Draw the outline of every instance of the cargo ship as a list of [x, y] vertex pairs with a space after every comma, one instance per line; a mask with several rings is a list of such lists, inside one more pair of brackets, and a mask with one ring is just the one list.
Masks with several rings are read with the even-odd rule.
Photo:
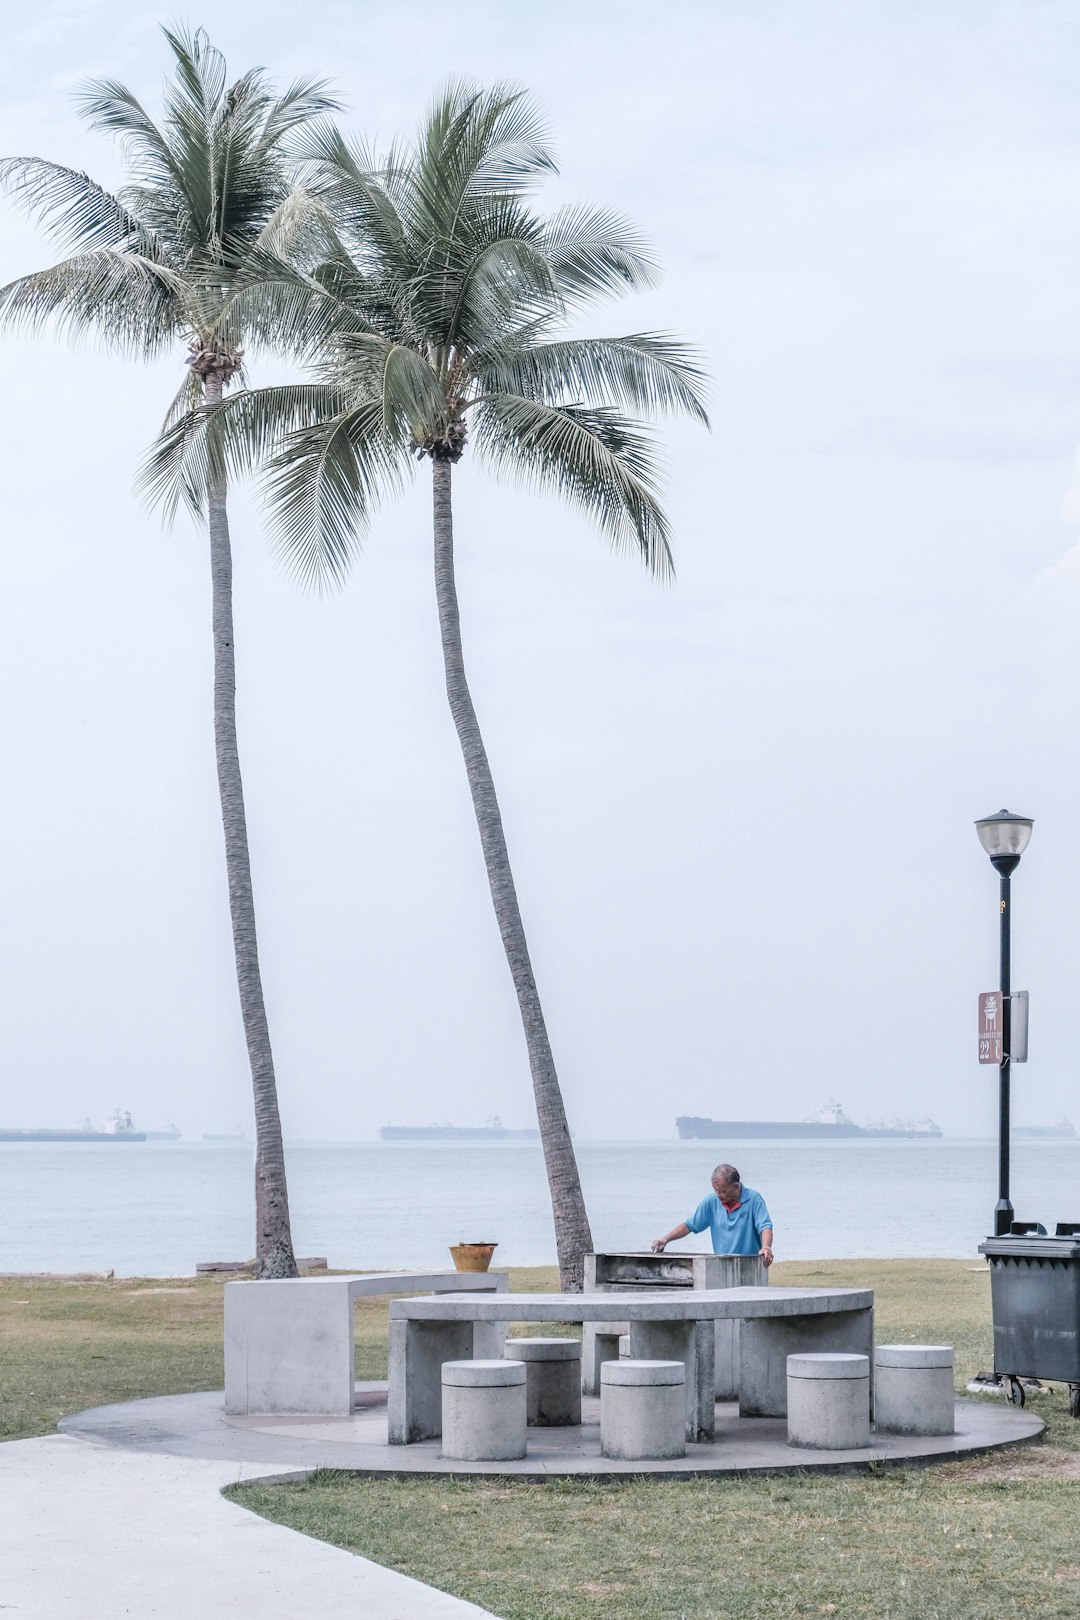
[[69, 1128], [0, 1128], [0, 1142], [146, 1142], [146, 1133], [136, 1131], [133, 1126], [131, 1113], [118, 1108], [112, 1117], [104, 1123], [100, 1130], [94, 1130], [88, 1118], [80, 1124]]
[[1067, 1117], [1063, 1116], [1055, 1125], [1016, 1125], [1012, 1127], [1014, 1135], [1030, 1137], [1051, 1138], [1075, 1138], [1077, 1134], [1076, 1129]]
[[682, 1116], [675, 1121], [680, 1140], [730, 1140], [753, 1139], [794, 1140], [804, 1139], [825, 1141], [843, 1139], [889, 1138], [925, 1139], [942, 1137], [943, 1131], [931, 1119], [879, 1121], [861, 1127], [848, 1117], [840, 1104], [833, 1102], [802, 1121], [720, 1121], [697, 1116]]
[[483, 1125], [472, 1127], [433, 1124], [420, 1126], [385, 1125], [378, 1130], [379, 1138], [384, 1141], [487, 1140], [538, 1140], [540, 1132], [536, 1129], [509, 1129], [503, 1126], [498, 1116], [491, 1116]]

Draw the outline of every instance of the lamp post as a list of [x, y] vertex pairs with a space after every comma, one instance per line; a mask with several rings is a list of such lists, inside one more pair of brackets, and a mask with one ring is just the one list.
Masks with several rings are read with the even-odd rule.
[[1029, 843], [1033, 825], [1032, 819], [1014, 815], [1005, 809], [975, 822], [975, 827], [980, 841], [1000, 879], [1000, 987], [1002, 1007], [1002, 1055], [999, 1072], [999, 1188], [995, 1214], [994, 1236], [1001, 1236], [1009, 1232], [1014, 1213], [1009, 1195], [1010, 1165], [1011, 967], [1011, 877]]

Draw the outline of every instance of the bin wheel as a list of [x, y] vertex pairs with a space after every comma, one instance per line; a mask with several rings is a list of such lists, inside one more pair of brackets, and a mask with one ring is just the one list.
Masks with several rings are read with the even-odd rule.
[[1080, 1383], [1072, 1382], [1069, 1386], [1069, 1404], [1070, 1416], [1074, 1418], [1080, 1418]]
[[1025, 1392], [1021, 1379], [1014, 1375], [1003, 1375], [1001, 1381], [1007, 1401], [1010, 1405], [1021, 1408], [1025, 1406]]

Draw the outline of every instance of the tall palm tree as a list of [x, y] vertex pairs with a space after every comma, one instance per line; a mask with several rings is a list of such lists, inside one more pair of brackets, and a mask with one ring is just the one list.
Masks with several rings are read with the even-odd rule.
[[236, 394], [220, 409], [181, 418], [160, 440], [145, 474], [151, 488], [166, 496], [194, 464], [203, 478], [268, 461], [267, 488], [282, 551], [297, 572], [315, 580], [343, 578], [378, 498], [399, 486], [412, 458], [431, 463], [435, 588], [448, 700], [464, 759], [496, 916], [520, 1009], [549, 1181], [562, 1286], [581, 1289], [584, 1254], [593, 1246], [576, 1160], [522, 919], [493, 778], [466, 676], [454, 568], [453, 469], [466, 452], [536, 488], [555, 491], [583, 510], [617, 547], [626, 547], [660, 578], [672, 571], [653, 443], [635, 416], [670, 410], [705, 421], [700, 367], [689, 348], [661, 334], [589, 339], [566, 335], [569, 318], [597, 299], [651, 283], [655, 268], [632, 229], [606, 211], [576, 207], [543, 219], [530, 205], [529, 192], [555, 166], [534, 104], [519, 88], [451, 84], [436, 100], [414, 143], [377, 161], [324, 122], [305, 134], [306, 177], [326, 245], [298, 268], [290, 317], [314, 367], [313, 382]]
[[[318, 82], [304, 79], [277, 95], [257, 68], [229, 84], [225, 61], [203, 34], [165, 29], [164, 35], [175, 60], [175, 76], [164, 91], [164, 118], [156, 124], [130, 90], [113, 80], [92, 83], [80, 96], [80, 110], [90, 127], [121, 139], [129, 169], [128, 183], [114, 196], [81, 172], [38, 158], [11, 158], [0, 164], [0, 182], [63, 244], [67, 257], [0, 290], [0, 323], [35, 330], [50, 324], [76, 338], [91, 332], [125, 355], [148, 359], [186, 344], [186, 377], [170, 411], [170, 420], [203, 402], [216, 403], [241, 371], [243, 342], [272, 340], [276, 327], [272, 269], [278, 250], [293, 235], [287, 146], [301, 126], [336, 105]], [[236, 731], [232, 574], [226, 477], [217, 470], [200, 484], [189, 482], [182, 493], [208, 529], [211, 562], [215, 745], [237, 979], [253, 1087], [256, 1130], [256, 1246], [259, 1277], [296, 1276], [274, 1065], [260, 973], [244, 800]], [[257, 292], [250, 284], [255, 263], [263, 276]]]

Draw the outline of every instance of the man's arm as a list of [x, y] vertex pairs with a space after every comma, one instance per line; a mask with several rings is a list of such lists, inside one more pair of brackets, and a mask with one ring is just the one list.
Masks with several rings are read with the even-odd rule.
[[760, 1240], [761, 1246], [760, 1255], [767, 1269], [773, 1262], [773, 1230], [770, 1225], [761, 1229]]
[[[685, 1222], [681, 1222], [664, 1237], [654, 1241], [651, 1246], [652, 1253], [663, 1253], [668, 1243], [685, 1237], [691, 1233], [691, 1228]], [[769, 1236], [771, 1241], [771, 1232]]]

